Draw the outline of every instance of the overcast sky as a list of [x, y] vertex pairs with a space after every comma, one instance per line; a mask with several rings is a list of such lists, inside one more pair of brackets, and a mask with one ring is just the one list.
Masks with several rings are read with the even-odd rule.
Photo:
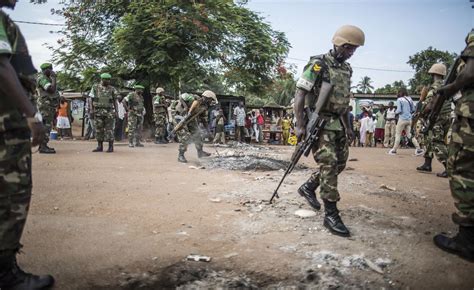
[[[258, 12], [277, 30], [285, 32], [291, 45], [287, 62], [297, 65], [297, 75], [301, 75], [301, 70], [310, 56], [325, 53], [332, 47], [331, 40], [334, 32], [342, 25], [349, 24], [358, 26], [366, 33], [366, 45], [357, 50], [355, 54], [349, 61], [354, 69], [353, 82], [357, 84], [364, 75], [371, 77], [376, 88], [397, 80], [408, 81], [413, 75], [411, 67], [406, 63], [409, 56], [430, 46], [442, 50], [459, 53], [465, 46], [464, 40], [466, 35], [474, 26], [474, 11], [471, 7], [474, 3], [464, 0], [329, 0], [250, 0], [248, 6], [252, 10]], [[43, 47], [44, 43], [55, 44], [59, 36], [49, 31], [58, 30], [58, 27], [18, 23], [25, 36], [36, 67], [51, 58], [51, 52]], [[59, 24], [64, 20], [50, 14], [51, 8], [59, 8], [58, 0], [48, 0], [47, 4], [35, 5], [23, 0], [18, 3], [14, 11], [3, 9], [15, 20]], [[366, 68], [407, 71], [401, 72], [370, 70]]]

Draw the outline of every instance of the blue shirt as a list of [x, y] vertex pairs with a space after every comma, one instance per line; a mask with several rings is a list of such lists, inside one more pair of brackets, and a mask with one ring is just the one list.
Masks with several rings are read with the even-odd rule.
[[411, 97], [407, 96], [408, 97], [401, 97], [397, 99], [396, 104], [397, 108], [396, 112], [399, 116], [399, 120], [406, 120], [410, 121], [412, 118], [412, 114], [414, 113], [416, 108]]

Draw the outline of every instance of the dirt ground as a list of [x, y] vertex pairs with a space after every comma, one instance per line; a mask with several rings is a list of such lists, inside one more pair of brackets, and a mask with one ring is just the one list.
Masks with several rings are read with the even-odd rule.
[[[52, 273], [57, 281], [56, 289], [85, 289], [240, 288], [245, 289], [260, 288], [427, 289], [474, 289], [474, 265], [437, 249], [432, 242], [433, 235], [442, 231], [455, 234], [456, 228], [449, 218], [454, 209], [447, 179], [436, 178], [435, 173], [441, 171], [441, 165], [436, 163], [432, 174], [417, 173], [415, 167], [421, 164], [423, 158], [412, 156], [414, 150], [399, 150], [399, 156], [389, 156], [381, 148], [351, 148], [350, 161], [339, 179], [342, 200], [339, 204], [343, 219], [352, 232], [352, 238], [343, 238], [332, 235], [322, 226], [323, 212], [316, 212], [316, 216], [304, 218], [294, 215], [297, 210], [310, 208], [295, 191], [316, 166], [312, 158], [303, 159], [302, 166], [291, 174], [280, 190], [280, 199], [270, 206], [267, 202], [283, 172], [275, 169], [283, 168], [291, 153], [292, 147], [275, 146], [216, 148], [206, 145], [205, 149], [213, 154], [212, 158], [199, 160], [193, 147], [187, 152], [188, 164], [177, 163], [177, 144], [159, 145], [146, 143], [144, 148], [128, 148], [125, 143], [117, 144], [115, 154], [91, 153], [96, 142], [80, 141], [53, 141], [57, 155], [33, 154], [33, 169], [34, 187], [30, 215], [22, 241], [25, 246], [19, 262], [26, 270], [36, 273]], [[212, 257], [210, 262], [185, 261], [189, 253]]]

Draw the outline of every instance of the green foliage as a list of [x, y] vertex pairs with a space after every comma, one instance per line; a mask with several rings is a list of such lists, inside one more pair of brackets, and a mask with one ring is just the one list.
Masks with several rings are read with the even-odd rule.
[[405, 83], [401, 80], [400, 81], [396, 81], [391, 84], [388, 84], [381, 88], [376, 89], [375, 92], [375, 93], [380, 94], [397, 94], [400, 88], [406, 88], [406, 87]]
[[357, 85], [356, 87], [358, 91], [358, 92], [366, 94], [371, 94], [374, 87], [370, 84], [373, 82], [370, 77], [366, 76], [364, 76]]
[[165, 86], [168, 91], [212, 89], [219, 93], [261, 94], [272, 84], [276, 74], [276, 69], [288, 52], [289, 44], [284, 34], [274, 30], [258, 15], [245, 7], [246, 1], [234, 2], [230, 0], [218, 1], [180, 1], [176, 0], [148, 1], [129, 0], [103, 1], [84, 0], [86, 1], [66, 1], [61, 9], [54, 11], [66, 18], [66, 27], [61, 31], [62, 37], [58, 42], [59, 48], [53, 50], [54, 62], [61, 63], [71, 76], [80, 76], [84, 70], [107, 71], [126, 80], [134, 79], [149, 86]]
[[409, 61], [407, 63], [415, 70], [415, 74], [413, 78], [409, 80], [410, 89], [412, 93], [419, 91], [420, 87], [428, 85], [432, 82], [431, 77], [428, 73], [428, 71], [433, 64], [441, 62], [445, 64], [449, 68], [454, 61], [457, 55], [455, 53], [451, 53], [447, 51], [441, 51], [430, 46], [425, 50], [419, 52], [409, 57]]

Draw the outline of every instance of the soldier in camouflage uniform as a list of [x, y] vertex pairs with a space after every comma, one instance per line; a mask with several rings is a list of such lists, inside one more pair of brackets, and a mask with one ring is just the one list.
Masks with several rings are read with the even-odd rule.
[[327, 122], [319, 140], [313, 147], [314, 160], [320, 165], [318, 170], [298, 189], [299, 194], [306, 198], [309, 203], [314, 209], [319, 210], [321, 206], [316, 197], [315, 190], [320, 186], [320, 194], [325, 206], [325, 212], [324, 225], [334, 234], [346, 237], [350, 236], [350, 232], [343, 223], [336, 205], [340, 198], [337, 186], [337, 177], [345, 167], [349, 152], [348, 147], [354, 137], [349, 122], [350, 80], [353, 71], [346, 60], [350, 58], [358, 47], [364, 45], [365, 39], [364, 33], [358, 27], [347, 25], [337, 30], [332, 41], [335, 47], [326, 54], [313, 57], [305, 67], [302, 75], [298, 81], [295, 96], [295, 112], [297, 120], [297, 136], [300, 141], [306, 132], [305, 110], [314, 110], [316, 102], [316, 96], [319, 96], [322, 82], [328, 82], [334, 86], [327, 103], [320, 112], [320, 117], [324, 118]]
[[[44, 135], [44, 130], [40, 114], [36, 112], [35, 105], [30, 101], [35, 90], [34, 76], [36, 72], [29, 55], [25, 40], [15, 23], [0, 9], [0, 77], [1, 81], [0, 92], [0, 289], [45, 289], [51, 287], [54, 283], [54, 279], [50, 275], [38, 276], [23, 272], [19, 267], [16, 260], [16, 255], [22, 246], [20, 242], [28, 213], [32, 191], [31, 147], [40, 144]], [[0, 0], [0, 7], [6, 7], [14, 8], [16, 1], [10, 0]], [[29, 137], [33, 137], [32, 143]]]
[[144, 102], [143, 95], [144, 87], [138, 84], [134, 86], [135, 92], [128, 95], [125, 99], [126, 103], [125, 107], [128, 113], [128, 131], [129, 147], [144, 147], [144, 145], [140, 143], [141, 135], [141, 125], [143, 121]]
[[448, 153], [448, 160], [447, 169], [450, 182], [451, 193], [455, 201], [455, 205], [458, 211], [452, 215], [453, 222], [459, 226], [459, 232], [452, 238], [442, 234], [434, 236], [434, 243], [443, 250], [450, 253], [456, 254], [465, 259], [474, 262], [474, 28], [466, 38], [466, 42], [467, 46], [461, 54], [461, 58], [463, 63], [454, 82], [439, 89], [439, 91], [448, 97], [453, 96], [459, 91], [462, 92], [460, 98], [454, 96], [455, 107], [455, 117], [452, 127], [452, 137]]
[[89, 95], [92, 101], [90, 111], [94, 118], [94, 125], [96, 129], [96, 139], [98, 143], [98, 147], [92, 151], [95, 152], [103, 152], [103, 142], [107, 141], [109, 145], [107, 152], [109, 153], [113, 152], [114, 136], [114, 128], [115, 120], [117, 117], [117, 104], [116, 99], [118, 95], [114, 87], [110, 85], [111, 75], [108, 73], [103, 73], [100, 75], [101, 79], [101, 83], [93, 86]]
[[167, 106], [165, 100], [164, 89], [160, 87], [156, 89], [156, 95], [153, 99], [153, 108], [155, 127], [155, 144], [164, 144], [168, 143], [165, 137], [166, 128], [167, 124]]
[[173, 116], [179, 115], [185, 117], [194, 115], [199, 110], [203, 110], [197, 117], [188, 122], [182, 129], [176, 131], [176, 134], [180, 143], [179, 146], [179, 150], [178, 161], [184, 163], [188, 162], [183, 154], [187, 151], [188, 144], [194, 142], [198, 154], [198, 158], [207, 157], [211, 155], [203, 150], [202, 140], [199, 128], [200, 123], [207, 126], [208, 122], [208, 107], [218, 104], [216, 95], [212, 91], [206, 90], [201, 96], [185, 93], [180, 96], [178, 101], [172, 111], [176, 114]]
[[57, 108], [59, 105], [59, 95], [57, 91], [56, 80], [56, 76], [51, 63], [43, 63], [40, 67], [42, 72], [38, 74], [37, 83], [37, 93], [38, 97], [37, 104], [38, 108], [42, 115], [43, 119], [43, 123], [45, 127], [45, 137], [42, 144], [40, 145], [39, 152], [49, 154], [56, 153], [54, 148], [49, 148], [47, 144], [49, 140], [50, 133], [53, 125], [54, 118]]
[[[422, 136], [426, 146], [426, 150], [424, 155], [425, 161], [423, 165], [417, 167], [417, 170], [423, 172], [432, 172], [432, 163], [433, 153], [446, 169], [447, 161], [447, 151], [446, 139], [451, 123], [451, 101], [445, 101], [442, 109], [432, 130]], [[441, 63], [433, 64], [428, 72], [433, 78], [433, 82], [430, 87], [425, 99], [422, 103], [421, 112], [423, 113], [428, 105], [432, 102], [437, 89], [441, 87], [443, 83], [443, 79], [446, 75], [446, 66]], [[436, 175], [439, 177], [447, 177], [447, 172], [445, 171]]]

